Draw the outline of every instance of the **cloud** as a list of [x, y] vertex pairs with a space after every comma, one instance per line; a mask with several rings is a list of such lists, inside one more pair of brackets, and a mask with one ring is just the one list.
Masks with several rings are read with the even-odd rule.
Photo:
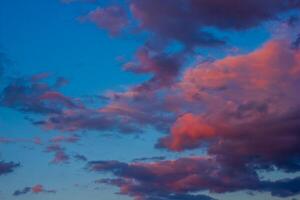
[[[34, 114], [35, 119], [29, 119], [34, 125], [38, 125], [50, 130], [54, 129], [64, 131], [92, 130], [113, 131], [117, 131], [123, 133], [140, 133], [145, 124], [151, 125], [157, 121], [157, 128], [162, 128], [166, 121], [170, 120], [167, 116], [153, 115], [149, 115], [149, 111], [162, 105], [156, 103], [156, 96], [151, 95], [151, 90], [145, 89], [149, 86], [145, 85], [133, 88], [131, 92], [126, 93], [117, 93], [113, 92], [106, 97], [112, 102], [106, 106], [98, 108], [89, 107], [76, 98], [69, 97], [59, 92], [60, 88], [68, 82], [62, 78], [57, 78], [53, 83], [49, 83], [49, 74], [43, 73], [29, 77], [25, 77], [14, 80], [5, 87], [1, 94], [0, 105], [26, 113]], [[139, 110], [146, 103], [153, 104], [153, 108], [147, 108], [147, 110]], [[161, 75], [154, 75], [155, 82], [163, 82]], [[154, 67], [155, 61], [149, 61], [149, 66]], [[132, 95], [138, 94], [137, 99], [131, 99]], [[136, 108], [131, 105], [139, 103], [139, 108]], [[153, 86], [153, 88], [158, 86], [158, 84], [148, 84]], [[169, 84], [172, 81], [163, 81]], [[160, 61], [168, 63], [169, 61]]]
[[[47, 116], [43, 119], [33, 123], [50, 130], [54, 129], [64, 131], [93, 130], [110, 131], [114, 131], [125, 134], [130, 133], [142, 133], [144, 126], [154, 126], [160, 129], [166, 129], [165, 125], [171, 120], [171, 116], [157, 114], [150, 111], [157, 110], [164, 107], [164, 102], [158, 102], [159, 97], [149, 91], [139, 92], [135, 89], [131, 90], [126, 93], [118, 93], [114, 92], [107, 94], [110, 101], [108, 104], [99, 108], [88, 108], [86, 105], [84, 108], [74, 109], [67, 109], [60, 113]], [[148, 107], [144, 107], [146, 103]]]
[[[198, 46], [218, 46], [227, 43], [223, 39], [218, 37], [207, 29], [213, 27], [221, 30], [231, 30], [240, 31], [256, 27], [265, 22], [279, 19], [281, 15], [300, 8], [300, 2], [297, 0], [293, 1], [271, 0], [262, 1], [256, 0], [246, 0], [241, 3], [235, 0], [224, 1], [212, 0], [180, 0], [175, 2], [171, 0], [159, 1], [161, 0], [129, 0], [127, 10], [130, 11], [133, 17], [130, 24], [134, 27], [138, 24], [134, 31], [142, 32], [145, 31], [153, 33], [150, 37], [149, 42], [153, 44], [168, 43], [175, 40], [181, 43], [190, 50]], [[82, 18], [96, 23], [100, 27], [108, 30], [111, 35], [117, 35], [130, 23], [126, 13], [125, 9], [119, 6], [108, 6], [104, 8], [98, 8], [92, 11], [87, 15]]]
[[[242, 2], [235, 0], [222, 1], [214, 0], [130, 0], [128, 9], [138, 23], [138, 32], [142, 33], [146, 32], [149, 37], [143, 46], [138, 49], [133, 60], [124, 65], [125, 70], [138, 74], [150, 74], [151, 78], [122, 92], [109, 92], [105, 95], [109, 103], [97, 108], [84, 105], [76, 99], [66, 96], [58, 90], [67, 82], [63, 79], [58, 79], [51, 84], [45, 81], [47, 74], [41, 74], [28, 78], [17, 79], [6, 87], [1, 96], [1, 105], [27, 113], [42, 114], [42, 119], [32, 122], [50, 130], [71, 131], [91, 130], [127, 133], [139, 133], [148, 128], [154, 128], [167, 134], [160, 138], [155, 147], [177, 152], [198, 148], [206, 152], [207, 156], [185, 157], [174, 160], [155, 158], [139, 158], [130, 163], [115, 161], [89, 161], [87, 167], [90, 171], [111, 173], [115, 178], [97, 180], [97, 182], [114, 185], [120, 188], [120, 194], [127, 195], [139, 200], [214, 199], [197, 193], [203, 192], [220, 193], [248, 190], [262, 192], [270, 192], [273, 196], [289, 197], [300, 193], [299, 177], [271, 181], [261, 180], [257, 171], [271, 172], [275, 170], [292, 173], [300, 171], [300, 141], [299, 137], [300, 125], [300, 86], [300, 54], [298, 50], [298, 38], [293, 41], [272, 39], [253, 52], [203, 62], [185, 69], [183, 68], [196, 53], [195, 49], [199, 47], [214, 47], [226, 44], [226, 40], [209, 31], [210, 27], [219, 31], [242, 31], [259, 26], [271, 20], [277, 20], [284, 14], [300, 8], [300, 1], [264, 0], [246, 0]], [[132, 23], [127, 18], [127, 10], [119, 6], [109, 6], [105, 8], [98, 7], [81, 19], [92, 22], [108, 31], [113, 36], [120, 34]], [[77, 138], [60, 136], [52, 139], [45, 151], [54, 154], [53, 163], [67, 163], [69, 159], [61, 142], [76, 142]], [[183, 46], [178, 52], [167, 52], [173, 42]], [[46, 190], [40, 185], [32, 186], [32, 192], [39, 193]], [[79, 160], [87, 161], [86, 156], [74, 155]], [[28, 193], [26, 188], [16, 194]]]
[[14, 196], [18, 196], [26, 194], [30, 192], [31, 190], [31, 188], [30, 187], [26, 187], [21, 190], [16, 190], [13, 194]]
[[20, 164], [18, 163], [10, 162], [0, 161], [0, 176], [3, 175], [10, 173], [12, 173], [13, 172], [15, 168], [20, 167]]
[[298, 50], [300, 45], [300, 34], [298, 34], [296, 39], [292, 42], [291, 47], [296, 50]]
[[109, 32], [110, 35], [114, 36], [120, 34], [124, 28], [128, 25], [128, 21], [126, 12], [122, 7], [118, 6], [108, 6], [110, 7], [102, 8], [98, 7], [94, 10], [90, 12], [85, 16], [81, 17], [81, 20], [85, 21], [89, 21], [94, 23], [99, 27], [105, 29]]
[[38, 184], [39, 185], [36, 185], [31, 188], [33, 193], [40, 193], [44, 191], [42, 190], [44, 190], [42, 185]]
[[292, 179], [292, 178], [280, 180], [273, 183], [266, 183], [266, 187], [265, 185], [266, 190], [270, 190], [272, 195], [282, 197], [286, 197], [291, 196], [295, 194], [299, 194], [300, 181], [300, 177], [297, 177]]
[[[236, 56], [229, 56], [222, 59], [211, 62], [201, 64], [186, 71], [181, 82], [178, 84], [182, 93], [182, 99], [192, 108], [199, 106], [198, 109], [188, 110], [176, 120], [171, 129], [171, 134], [160, 140], [159, 146], [164, 146], [172, 150], [181, 150], [199, 147], [204, 142], [208, 142], [214, 139], [218, 141], [233, 141], [237, 138], [246, 134], [250, 137], [263, 137], [257, 132], [264, 131], [268, 131], [270, 136], [280, 138], [283, 134], [287, 137], [296, 137], [294, 131], [297, 132], [297, 110], [299, 110], [299, 98], [296, 94], [299, 89], [298, 85], [300, 81], [299, 77], [300, 61], [298, 52], [291, 49], [287, 41], [279, 41], [275, 40], [267, 43], [261, 48], [249, 54]], [[261, 130], [251, 130], [250, 126], [255, 127], [261, 127]], [[288, 119], [290, 115], [296, 115], [292, 120]], [[268, 124], [268, 128], [263, 128], [264, 124]], [[274, 133], [280, 130], [283, 133]], [[287, 129], [284, 130], [285, 125]]]
[[165, 148], [172, 151], [181, 151], [198, 148], [206, 150], [208, 155], [215, 157], [222, 167], [226, 166], [236, 170], [240, 167], [251, 166], [256, 170], [264, 170], [271, 171], [275, 169], [287, 172], [298, 172], [300, 168], [299, 162], [300, 158], [299, 150], [300, 112], [299, 98], [298, 94], [300, 79], [299, 72], [300, 61], [299, 52], [291, 49], [288, 41], [278, 40], [273, 40], [268, 42], [259, 49], [246, 55], [230, 56], [211, 62], [201, 64], [186, 71], [182, 80], [178, 85], [181, 91], [180, 100], [189, 105], [190, 109], [178, 117], [170, 129], [170, 134], [160, 139], [156, 147]]
[[139, 132], [139, 130], [134, 124], [126, 122], [126, 117], [120, 116], [113, 116], [112, 114], [106, 113], [100, 110], [90, 109], [75, 109], [73, 110], [66, 110], [61, 114], [50, 116], [47, 120], [36, 121], [34, 124], [41, 125], [47, 129], [57, 129], [63, 131], [67, 131], [90, 130], [102, 130], [111, 131], [116, 130], [123, 133], [134, 132]]
[[[152, 74], [151, 78], [143, 83], [136, 85], [123, 92], [111, 92], [108, 105], [98, 108], [89, 108], [76, 99], [66, 96], [58, 91], [60, 84], [56, 83], [51, 85], [43, 82], [46, 77], [16, 80], [4, 89], [2, 96], [2, 105], [25, 112], [43, 114], [44, 118], [32, 121], [35, 125], [39, 125], [49, 129], [55, 129], [63, 131], [93, 130], [110, 131], [116, 131], [124, 133], [140, 133], [145, 126], [152, 126], [165, 132], [170, 128], [171, 124], [177, 117], [179, 111], [183, 114], [188, 112], [191, 106], [179, 101], [180, 96], [174, 97], [171, 93], [176, 93], [177, 83], [187, 59], [194, 54], [184, 48], [176, 53], [171, 53], [166, 50], [172, 40], [180, 41], [185, 47], [203, 45], [213, 45], [223, 43], [208, 33], [203, 33], [205, 28], [212, 26], [223, 30], [242, 30], [257, 26], [263, 22], [274, 19], [281, 14], [299, 7], [298, 1], [289, 2], [284, 4], [280, 1], [246, 1], [242, 5], [233, 0], [224, 2], [214, 1], [196, 1], [192, 0], [184, 1], [156, 1], [143, 0], [139, 1], [131, 0], [129, 4], [129, 9], [138, 21], [141, 29], [156, 33], [158, 36], [149, 35], [150, 39], [137, 51], [133, 60], [124, 64], [124, 69], [139, 74]], [[105, 8], [99, 7], [83, 18], [93, 21], [100, 26], [109, 30], [111, 34], [118, 34], [128, 23], [125, 9], [119, 6], [109, 6]], [[205, 84], [215, 84], [213, 89], [210, 85], [205, 86], [210, 90], [221, 89], [226, 87], [220, 82], [225, 80], [218, 79], [219, 83], [208, 80]], [[219, 75], [228, 76], [233, 76], [238, 74], [227, 74], [220, 72]], [[254, 84], [263, 84], [265, 80], [261, 79]], [[218, 7], [223, 7], [228, 8], [219, 12]], [[170, 143], [170, 139], [166, 138], [164, 143]], [[157, 46], [153, 42], [163, 44]], [[194, 108], [199, 109], [197, 104]], [[250, 13], [248, 8], [252, 8]], [[210, 76], [210, 72], [205, 75]]]
[[211, 0], [181, 0], [175, 2], [171, 0], [162, 1], [156, 0], [131, 0], [130, 7], [131, 11], [140, 24], [140, 29], [155, 32], [158, 36], [169, 40], [172, 39], [182, 42], [187, 46], [208, 45], [213, 45], [222, 44], [223, 42], [211, 33], [206, 31], [206, 27], [214, 27], [221, 30], [243, 30], [255, 27], [266, 21], [275, 19], [281, 14], [291, 10], [298, 9], [300, 4], [298, 0], [294, 1], [268, 0], [264, 1], [254, 0], [248, 0], [241, 2], [234, 0], [225, 1]]
[[[119, 6], [108, 6], [104, 8], [99, 7], [82, 18], [88, 20], [109, 31], [111, 35], [116, 35], [129, 25], [135, 24], [134, 20], [138, 20], [139, 31], [151, 32], [145, 44], [138, 49], [133, 60], [124, 64], [124, 69], [137, 74], [148, 74], [152, 75], [150, 79], [140, 84], [134, 86], [123, 92], [111, 92], [109, 104], [98, 109], [66, 109], [61, 113], [50, 116], [34, 123], [50, 129], [56, 129], [64, 131], [93, 130], [116, 131], [126, 133], [134, 133], [141, 132], [144, 126], [152, 126], [165, 132], [170, 128], [172, 122], [177, 118], [178, 123], [186, 118], [188, 114], [179, 118], [178, 111], [181, 115], [193, 109], [202, 109], [200, 104], [191, 106], [180, 100], [181, 94], [176, 97], [170, 93], [181, 93], [177, 90], [177, 82], [180, 77], [183, 68], [190, 56], [194, 56], [194, 52], [189, 50], [199, 47], [222, 45], [226, 42], [207, 31], [212, 27], [222, 31], [232, 30], [241, 31], [258, 26], [271, 20], [276, 20], [283, 14], [298, 8], [300, 4], [297, 0], [284, 3], [283, 1], [253, 1], [248, 0], [241, 4], [234, 0], [224, 2], [203, 0], [199, 1], [191, 0], [183, 1], [131, 0], [128, 5], [128, 9], [133, 15], [134, 21], [129, 22], [126, 8]], [[222, 80], [215, 77], [216, 81], [209, 80], [202, 84], [215, 84], [204, 86], [209, 90], [225, 90]], [[179, 43], [183, 46], [176, 54], [166, 51], [174, 41]], [[161, 141], [160, 146], [172, 145], [170, 136]], [[206, 127], [210, 126], [203, 117], [194, 115], [196, 119], [202, 117], [201, 123]], [[203, 73], [203, 75], [214, 80], [215, 73]], [[238, 74], [227, 74], [219, 71], [219, 76], [238, 76]], [[263, 78], [253, 83], [249, 84], [264, 84]], [[191, 145], [197, 148], [199, 138]], [[186, 137], [173, 128], [177, 135]], [[261, 102], [254, 102], [254, 104], [264, 104]], [[180, 84], [186, 84], [184, 80]], [[195, 136], [189, 135], [190, 139]], [[227, 8], [221, 10], [218, 8]]]
[[137, 90], [153, 90], [168, 86], [172, 84], [175, 80], [179, 72], [179, 70], [182, 65], [185, 58], [185, 54], [180, 53], [172, 55], [162, 52], [153, 49], [148, 47], [141, 47], [136, 53], [136, 61], [129, 62], [124, 65], [124, 69], [138, 74], [151, 74], [154, 76], [150, 80], [135, 88]]
[[80, 139], [81, 138], [75, 135], [71, 135], [73, 136], [57, 136], [50, 139], [50, 142], [53, 143], [60, 143], [64, 142], [69, 143], [75, 143], [79, 141]]
[[51, 162], [53, 164], [59, 164], [68, 163], [68, 162], [70, 158], [65, 152], [65, 148], [61, 147], [60, 145], [55, 143], [55, 144], [48, 145], [46, 148], [45, 152], [50, 153], [54, 153], [54, 157]]
[[[241, 167], [235, 166], [225, 165], [213, 157], [188, 157], [175, 160], [170, 160], [147, 163], [124, 163], [117, 161], [93, 161], [88, 163], [88, 170], [98, 172], [109, 172], [117, 177], [114, 179], [103, 179], [96, 181], [99, 183], [114, 185], [120, 188], [120, 193], [134, 197], [141, 200], [154, 199], [179, 199], [180, 196], [190, 199], [197, 199], [189, 194], [191, 193], [207, 191], [214, 193], [221, 193], [238, 191], [243, 190], [260, 191], [270, 192], [275, 196], [283, 197], [292, 196], [300, 193], [299, 184], [299, 178], [287, 179], [272, 181], [268, 181], [260, 180], [258, 175], [253, 168], [245, 165]], [[213, 199], [206, 196], [202, 199]]]
[[[214, 193], [222, 193], [246, 190], [262, 192], [269, 192], [274, 196], [285, 197], [299, 194], [299, 177], [271, 181], [261, 180], [258, 171], [270, 172], [276, 170], [292, 173], [299, 172], [300, 168], [299, 162], [300, 158], [299, 140], [300, 122], [299, 88], [300, 78], [300, 59], [299, 51], [290, 48], [290, 42], [286, 40], [271, 40], [255, 51], [242, 55], [230, 56], [217, 60], [202, 63], [188, 69], [184, 73], [181, 80], [172, 84], [172, 87], [165, 90], [157, 90], [163, 101], [167, 99], [168, 103], [160, 107], [152, 107], [157, 99], [152, 100], [149, 104], [145, 103], [142, 98], [134, 101], [139, 95], [130, 90], [118, 96], [114, 96], [114, 103], [136, 102], [138, 103], [127, 104], [140, 111], [152, 108], [150, 113], [164, 113], [168, 109], [173, 110], [169, 115], [174, 114], [177, 118], [171, 126], [169, 134], [159, 140], [157, 147], [167, 149], [171, 151], [181, 151], [198, 148], [207, 151], [207, 157], [188, 157], [175, 160], [169, 160], [146, 162], [142, 160], [126, 163], [115, 161], [94, 161], [88, 163], [88, 169], [91, 171], [112, 173], [117, 178], [100, 180], [96, 182], [114, 185], [120, 188], [120, 193], [140, 199], [172, 199], [171, 195], [187, 195], [191, 193], [207, 191]], [[139, 102], [143, 102], [144, 108], [139, 106]]]
[[136, 162], [151, 161], [155, 161], [164, 160], [167, 158], [164, 156], [154, 156], [152, 157], [146, 157], [136, 158], [132, 160], [132, 162]]
[[25, 187], [21, 190], [16, 190], [13, 194], [13, 196], [17, 196], [24, 195], [30, 193], [34, 194], [45, 193], [56, 193], [56, 191], [54, 190], [49, 190], [45, 189], [43, 185], [39, 184], [36, 184], [36, 185], [29, 187]]
[[196, 116], [190, 113], [186, 114], [183, 114], [185, 115], [179, 117], [174, 124], [171, 131], [172, 135], [167, 137], [160, 140], [160, 144], [157, 146], [166, 146], [170, 149], [179, 151], [185, 148], [195, 148], [199, 146], [199, 141], [205, 140], [214, 137], [216, 133], [214, 127], [210, 126], [210, 125], [205, 123], [201, 116]]
[[16, 109], [23, 112], [41, 114], [49, 114], [60, 113], [65, 108], [76, 108], [81, 107], [80, 103], [74, 99], [65, 96], [57, 91], [58, 88], [65, 84], [65, 79], [61, 78], [57, 78], [53, 84], [51, 85], [43, 81], [48, 78], [49, 74], [38, 74], [31, 77], [18, 78], [5, 87], [1, 94], [0, 104], [3, 106]]
[[40, 138], [34, 138], [30, 139], [24, 138], [12, 138], [0, 137], [0, 143], [4, 144], [13, 143], [20, 143], [18, 142], [25, 143], [29, 143], [40, 144], [42, 143]]
[[81, 161], [87, 161], [88, 160], [86, 156], [79, 154], [75, 154], [74, 157], [76, 160]]

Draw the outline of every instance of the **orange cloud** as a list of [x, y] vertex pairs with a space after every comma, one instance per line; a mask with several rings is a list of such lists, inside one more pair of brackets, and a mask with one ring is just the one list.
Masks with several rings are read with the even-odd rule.
[[214, 136], [215, 134], [215, 129], [204, 121], [203, 117], [191, 114], [192, 113], [187, 113], [177, 119], [173, 126], [171, 130], [171, 135], [165, 138], [164, 138], [160, 141], [160, 145], [167, 146], [168, 146], [169, 149], [177, 151], [179, 150], [183, 150], [183, 148], [187, 146], [192, 147], [198, 146], [202, 139], [208, 139]]

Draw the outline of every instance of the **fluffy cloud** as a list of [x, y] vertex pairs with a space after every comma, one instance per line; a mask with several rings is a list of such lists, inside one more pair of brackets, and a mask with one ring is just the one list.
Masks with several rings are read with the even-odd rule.
[[[293, 1], [271, 0], [262, 1], [256, 0], [246, 0], [241, 3], [236, 0], [223, 1], [213, 0], [180, 0], [175, 2], [171, 0], [159, 1], [161, 0], [130, 0], [128, 3], [128, 10], [132, 13], [134, 20], [138, 20], [138, 29], [141, 31], [149, 31], [155, 34], [158, 43], [164, 41], [170, 41], [175, 40], [185, 45], [186, 47], [191, 48], [198, 46], [215, 46], [225, 44], [224, 40], [219, 38], [207, 30], [208, 27], [213, 27], [222, 30], [243, 30], [258, 26], [264, 22], [278, 19], [281, 15], [290, 11], [299, 9], [300, 3], [298, 0]], [[109, 6], [105, 8], [98, 8], [90, 12], [85, 18], [97, 24], [99, 27], [107, 29], [113, 35], [118, 34], [129, 23], [124, 9], [118, 6]]]
[[162, 1], [156, 0], [132, 0], [130, 6], [131, 10], [136, 18], [140, 21], [140, 27], [154, 32], [161, 37], [168, 39], [174, 39], [180, 41], [188, 46], [203, 45], [211, 45], [218, 44], [222, 42], [210, 33], [205, 31], [205, 27], [214, 27], [223, 30], [225, 29], [240, 30], [246, 29], [257, 26], [263, 22], [277, 18], [281, 14], [288, 11], [299, 8], [300, 2], [296, 0], [297, 1], [265, 0], [267, 1], [251, 0], [247, 0], [242, 3], [236, 0], [223, 1], [213, 0], [180, 0], [175, 2], [171, 0]]
[[[242, 2], [235, 0], [222, 1], [212, 0], [131, 0], [129, 4], [133, 17], [137, 20], [140, 31], [148, 30], [150, 38], [136, 53], [134, 61], [124, 64], [125, 70], [140, 74], [152, 74], [149, 80], [134, 86], [123, 92], [109, 92], [106, 96], [109, 104], [97, 108], [89, 107], [72, 98], [66, 96], [57, 91], [64, 81], [58, 80], [52, 85], [43, 82], [44, 75], [25, 79], [19, 79], [7, 86], [2, 93], [1, 104], [24, 112], [43, 114], [44, 118], [33, 123], [49, 129], [64, 131], [97, 130], [126, 133], [139, 132], [149, 127], [153, 127], [167, 134], [158, 141], [156, 148], [164, 148], [170, 151], [182, 151], [198, 148], [206, 151], [206, 156], [189, 157], [172, 160], [154, 159], [150, 162], [145, 158], [129, 163], [114, 161], [96, 161], [88, 162], [89, 171], [112, 173], [117, 178], [97, 180], [97, 182], [119, 186], [121, 194], [129, 195], [137, 200], [213, 199], [204, 195], [195, 195], [199, 192], [224, 193], [244, 190], [268, 192], [275, 196], [284, 197], [300, 194], [300, 182], [298, 177], [273, 181], [261, 180], [257, 172], [278, 170], [292, 173], [300, 171], [300, 141], [299, 137], [300, 121], [300, 58], [297, 38], [292, 44], [286, 40], [271, 40], [253, 52], [201, 63], [181, 71], [187, 60], [196, 53], [192, 51], [197, 47], [221, 45], [227, 43], [206, 29], [212, 27], [222, 31], [232, 30], [239, 31], [255, 27], [270, 20], [277, 19], [283, 14], [299, 8], [300, 4], [298, 0], [291, 1], [271, 0], [262, 1], [256, 0], [246, 0]], [[91, 11], [84, 19], [94, 22], [100, 27], [107, 29], [111, 35], [119, 35], [128, 24], [126, 11], [116, 5]], [[52, 139], [52, 143], [45, 151], [54, 153], [53, 163], [61, 163], [69, 160], [64, 148], [60, 146], [60, 142], [76, 142], [76, 138], [57, 137]], [[184, 46], [178, 53], [168, 53], [167, 48], [174, 40]], [[39, 185], [32, 190], [37, 192], [45, 190]], [[29, 189], [25, 188], [16, 194], [27, 193]], [[74, 158], [86, 161], [85, 157], [78, 155]]]
[[[299, 177], [274, 181], [261, 180], [257, 171], [271, 172], [275, 169], [291, 173], [299, 172], [300, 146], [299, 134], [300, 128], [300, 100], [298, 95], [300, 79], [300, 52], [290, 48], [290, 43], [285, 40], [271, 40], [255, 51], [244, 55], [230, 56], [217, 60], [200, 64], [187, 70], [183, 75], [182, 79], [162, 94], [164, 100], [171, 104], [172, 112], [177, 118], [170, 128], [170, 134], [160, 139], [156, 147], [165, 148], [171, 151], [182, 151], [201, 147], [207, 151], [207, 157], [190, 157], [173, 160], [146, 162], [123, 163], [118, 161], [96, 161], [88, 163], [88, 168], [92, 171], [109, 172], [117, 177], [113, 179], [98, 180], [97, 182], [119, 186], [121, 194], [125, 194], [140, 199], [171, 199], [178, 195], [189, 195], [194, 192], [209, 191], [213, 193], [220, 193], [247, 190], [263, 192], [270, 192], [273, 196], [285, 197], [299, 194]], [[131, 99], [136, 96], [124, 93], [119, 100], [123, 103], [126, 98]], [[153, 109], [152, 113], [164, 113], [167, 104], [158, 110]], [[137, 109], [137, 104], [128, 104]]]
[[[182, 81], [178, 84], [182, 92], [182, 96], [191, 107], [198, 105], [202, 105], [202, 109], [188, 111], [187, 113], [179, 117], [172, 127], [170, 135], [160, 141], [160, 146], [165, 146], [173, 150], [180, 150], [198, 147], [202, 142], [209, 141], [213, 139], [224, 141], [228, 139], [232, 141], [244, 135], [248, 137], [263, 137], [262, 132], [268, 132], [268, 137], [272, 136], [275, 143], [276, 137], [280, 137], [293, 138], [297, 137], [296, 133], [299, 129], [298, 124], [299, 97], [296, 92], [299, 90], [300, 56], [299, 52], [291, 49], [288, 42], [284, 41], [270, 41], [260, 49], [247, 55], [231, 56], [212, 62], [202, 64], [186, 71]], [[258, 130], [252, 130], [251, 127], [262, 127]], [[269, 126], [263, 128], [264, 124]]]

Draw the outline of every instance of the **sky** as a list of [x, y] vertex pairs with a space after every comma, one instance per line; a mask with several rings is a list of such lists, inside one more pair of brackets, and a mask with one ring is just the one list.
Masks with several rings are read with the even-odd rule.
[[300, 198], [300, 0], [97, 0], [0, 0], [0, 200], [7, 200], [164, 200], [296, 200]]

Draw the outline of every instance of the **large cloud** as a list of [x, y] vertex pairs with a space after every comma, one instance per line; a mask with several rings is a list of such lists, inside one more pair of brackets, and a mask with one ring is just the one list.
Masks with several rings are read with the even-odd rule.
[[[192, 108], [198, 105], [202, 105], [202, 108], [190, 110], [178, 118], [171, 130], [171, 134], [160, 141], [160, 145], [167, 147], [172, 150], [180, 150], [198, 147], [203, 142], [215, 139], [223, 141], [222, 142], [239, 140], [252, 141], [249, 137], [255, 139], [259, 139], [265, 142], [276, 143], [279, 138], [293, 141], [292, 140], [298, 137], [297, 132], [299, 132], [299, 96], [296, 92], [299, 90], [300, 56], [299, 52], [291, 49], [287, 41], [274, 40], [267, 43], [260, 49], [252, 53], [246, 55], [236, 56], [230, 56], [223, 59], [208, 63], [201, 64], [194, 68], [188, 70], [179, 84], [183, 98]], [[264, 137], [269, 140], [263, 140]]]
[[[118, 186], [121, 194], [132, 196], [137, 200], [212, 199], [207, 196], [194, 194], [199, 192], [208, 191], [214, 193], [221, 193], [245, 190], [271, 192], [274, 196], [284, 197], [300, 194], [299, 177], [274, 181], [261, 180], [257, 171], [268, 171], [278, 170], [292, 173], [300, 171], [300, 141], [299, 137], [300, 127], [300, 56], [297, 39], [292, 45], [286, 40], [271, 40], [258, 49], [248, 54], [227, 57], [209, 62], [205, 62], [190, 68], [183, 72], [183, 76], [179, 77], [182, 67], [189, 56], [193, 55], [195, 47], [220, 45], [225, 43], [205, 29], [212, 27], [221, 30], [243, 30], [255, 27], [269, 20], [275, 19], [284, 13], [299, 8], [299, 1], [268, 0], [264, 1], [254, 0], [239, 1], [195, 0], [130, 0], [130, 10], [138, 21], [140, 30], [151, 31], [150, 38], [143, 47], [138, 50], [134, 61], [126, 64], [124, 69], [139, 74], [151, 74], [152, 78], [144, 83], [134, 86], [123, 92], [111, 92], [107, 94], [108, 104], [99, 108], [89, 107], [58, 92], [61, 81], [56, 81], [53, 85], [43, 83], [43, 76], [17, 80], [4, 89], [1, 100], [2, 105], [26, 112], [44, 114], [44, 118], [33, 123], [49, 128], [64, 131], [95, 130], [114, 131], [125, 133], [138, 132], [149, 127], [154, 127], [162, 132], [171, 131], [159, 140], [156, 147], [174, 151], [182, 151], [198, 148], [204, 149], [207, 153], [206, 157], [191, 157], [161, 161], [125, 163], [117, 161], [94, 161], [88, 163], [88, 169], [92, 171], [112, 173], [117, 178], [97, 181]], [[119, 7], [97, 8], [88, 15], [89, 19], [106, 29], [113, 35], [120, 33], [127, 24], [126, 13]], [[48, 146], [46, 151], [55, 153], [54, 163], [66, 162], [70, 159], [58, 142], [75, 141], [64, 137], [53, 139], [54, 144]], [[170, 53], [166, 50], [171, 41], [177, 41], [185, 47], [177, 53]], [[26, 188], [18, 193], [28, 192]], [[86, 157], [77, 157], [86, 161]]]
[[211, 45], [220, 43], [221, 42], [208, 32], [205, 32], [205, 27], [215, 27], [221, 29], [230, 29], [239, 30], [254, 27], [268, 20], [275, 19], [278, 15], [287, 11], [299, 8], [300, 2], [296, 0], [297, 1], [268, 0], [264, 1], [254, 0], [246, 0], [242, 2], [235, 0], [224, 1], [214, 0], [180, 0], [175, 2], [171, 0], [162, 1], [158, 0], [131, 0], [131, 10], [136, 18], [140, 21], [141, 28], [150, 30], [156, 33], [160, 36], [169, 39], [174, 39], [191, 46], [202, 44], [203, 45]]
[[[89, 162], [88, 166], [91, 171], [107, 171], [112, 173], [118, 178], [101, 180], [97, 182], [111, 184], [120, 187], [121, 193], [140, 199], [173, 199], [165, 195], [176, 195], [189, 194], [194, 192], [209, 191], [215, 193], [220, 193], [247, 190], [269, 192], [273, 195], [283, 197], [299, 194], [299, 177], [274, 181], [261, 180], [258, 171], [268, 171], [279, 170], [292, 173], [300, 171], [300, 141], [299, 137], [300, 127], [300, 98], [298, 94], [300, 82], [300, 52], [290, 48], [290, 42], [283, 40], [271, 40], [255, 51], [244, 55], [229, 56], [222, 59], [200, 64], [187, 70], [180, 81], [167, 91], [161, 93], [171, 106], [174, 114], [177, 118], [170, 130], [170, 134], [160, 139], [156, 147], [165, 148], [172, 151], [182, 151], [197, 148], [207, 149], [207, 157], [192, 157], [147, 163], [135, 162], [129, 164], [116, 161], [101, 161]], [[164, 109], [151, 111], [161, 113]]]
[[300, 98], [298, 94], [300, 82], [300, 52], [291, 49], [288, 41], [276, 40], [267, 43], [255, 52], [239, 56], [231, 56], [213, 62], [201, 64], [194, 68], [188, 70], [179, 84], [182, 92], [182, 98], [193, 108], [199, 105], [198, 109], [189, 110], [178, 118], [171, 128], [171, 133], [160, 140], [157, 146], [166, 148], [173, 151], [181, 151], [200, 147], [207, 148], [209, 154], [217, 157], [222, 163], [230, 165], [239, 165], [252, 164], [259, 168], [271, 168], [275, 166], [279, 169], [291, 172], [300, 170], [300, 148], [300, 140], [299, 136], [300, 126]]
[[[97, 172], [110, 172], [118, 178], [112, 179], [101, 179], [96, 182], [101, 183], [114, 185], [120, 187], [120, 193], [128, 195], [140, 200], [157, 199], [164, 199], [168, 200], [175, 199], [180, 199], [179, 196], [186, 197], [182, 199], [197, 199], [197, 196], [189, 195], [192, 193], [206, 191], [213, 193], [220, 193], [244, 190], [259, 191], [265, 191], [270, 192], [275, 196], [285, 197], [294, 195], [300, 193], [300, 183], [299, 178], [278, 180], [279, 181], [267, 181], [261, 180], [255, 170], [250, 166], [244, 165], [243, 167], [226, 165], [220, 162], [216, 159], [212, 157], [191, 157], [187, 158], [181, 158], [177, 160], [172, 160], [147, 163], [133, 163], [129, 164], [116, 161], [93, 161], [88, 163], [88, 169]], [[213, 199], [206, 196], [199, 197], [199, 199]]]
[[[129, 9], [135, 18], [139, 23], [139, 29], [142, 31], [146, 30], [155, 33], [156, 37], [165, 40], [176, 40], [188, 47], [194, 47], [199, 45], [210, 46], [223, 44], [225, 41], [218, 38], [205, 28], [214, 27], [223, 30], [243, 30], [255, 27], [266, 21], [278, 19], [280, 15], [289, 11], [299, 9], [300, 3], [298, 0], [267, 0], [263, 1], [255, 0], [246, 0], [242, 2], [235, 0], [222, 1], [216, 0], [177, 0], [179, 1], [167, 0], [163, 1], [157, 0], [128, 0]], [[107, 29], [112, 33], [118, 33], [120, 29], [127, 25], [127, 17], [124, 10], [119, 7], [113, 6], [94, 10], [88, 15], [90, 19], [103, 28]]]
[[[136, 73], [149, 73], [153, 75], [151, 79], [137, 87], [140, 90], [151, 90], [167, 86], [178, 77], [178, 73], [183, 66], [189, 55], [193, 55], [194, 51], [199, 47], [211, 47], [222, 46], [227, 43], [226, 39], [219, 36], [209, 29], [214, 28], [223, 31], [233, 30], [236, 31], [241, 31], [258, 26], [266, 22], [279, 19], [284, 14], [294, 10], [298, 10], [300, 6], [300, 0], [291, 1], [273, 0], [262, 1], [256, 0], [247, 0], [242, 2], [235, 0], [224, 1], [212, 0], [177, 0], [179, 1], [167, 0], [163, 1], [157, 0], [129, 0], [127, 3], [128, 10], [133, 16], [129, 19], [125, 6], [108, 6], [104, 8], [97, 7], [95, 10], [90, 11], [87, 15], [82, 17], [83, 20], [87, 20], [93, 22], [98, 26], [107, 30], [112, 35], [119, 35], [127, 26], [134, 30], [131, 32], [147, 32], [148, 37], [143, 47], [138, 49], [136, 53], [137, 60], [125, 64], [125, 69], [129, 70]], [[172, 54], [168, 50], [173, 49], [174, 42], [179, 43], [181, 47], [176, 54]]]

